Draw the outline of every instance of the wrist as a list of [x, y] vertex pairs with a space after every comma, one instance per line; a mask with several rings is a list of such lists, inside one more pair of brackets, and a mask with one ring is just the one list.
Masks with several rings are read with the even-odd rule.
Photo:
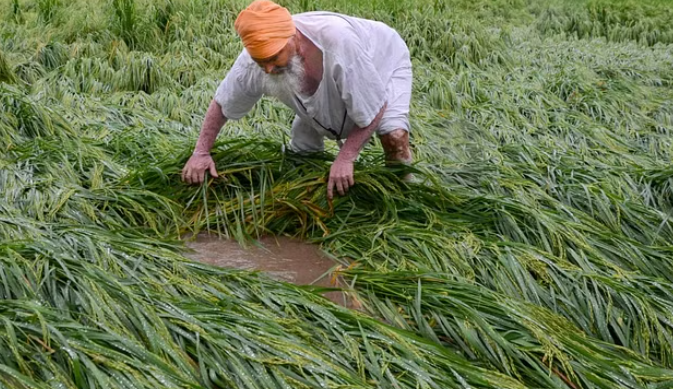
[[192, 155], [199, 156], [209, 156], [210, 154], [211, 153], [207, 151], [195, 150]]
[[344, 163], [350, 163], [350, 164], [354, 163], [355, 159], [356, 156], [351, 156], [347, 154], [343, 153], [339, 153], [336, 158], [335, 162]]
[[338, 154], [336, 158], [337, 162], [348, 163], [354, 163], [357, 158], [359, 154], [359, 150], [353, 147], [353, 144], [346, 143], [341, 149]]

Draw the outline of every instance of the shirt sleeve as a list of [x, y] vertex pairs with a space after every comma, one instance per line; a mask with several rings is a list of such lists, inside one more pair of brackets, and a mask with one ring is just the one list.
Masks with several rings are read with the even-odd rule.
[[248, 113], [263, 94], [260, 81], [249, 64], [245, 57], [246, 53], [241, 53], [228, 73], [217, 89], [214, 99], [222, 108], [222, 113], [227, 119], [236, 120], [240, 119]]
[[368, 51], [366, 50], [359, 37], [352, 31], [341, 32], [338, 42], [334, 43], [335, 68], [333, 73], [335, 77], [336, 84], [347, 110], [348, 115], [358, 127], [363, 128], [370, 125], [385, 103], [385, 87]]

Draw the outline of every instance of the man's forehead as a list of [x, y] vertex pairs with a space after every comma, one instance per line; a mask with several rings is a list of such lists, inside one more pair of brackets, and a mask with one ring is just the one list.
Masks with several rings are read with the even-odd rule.
[[272, 62], [278, 59], [279, 54], [277, 54], [273, 56], [265, 59], [259, 59], [252, 57], [251, 57], [254, 61], [259, 62], [265, 63], [266, 62]]

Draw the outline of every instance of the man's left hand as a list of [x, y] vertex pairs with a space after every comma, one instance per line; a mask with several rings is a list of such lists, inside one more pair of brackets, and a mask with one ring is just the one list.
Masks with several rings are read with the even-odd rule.
[[343, 197], [350, 187], [354, 185], [353, 171], [354, 169], [353, 165], [359, 154], [362, 149], [380, 123], [380, 121], [387, 106], [387, 101], [372, 122], [367, 127], [363, 128], [355, 126], [351, 131], [342, 147], [340, 145], [340, 150], [335, 161], [331, 167], [327, 191], [327, 196], [330, 201], [333, 199], [333, 190], [335, 186], [338, 193]]
[[354, 172], [353, 162], [341, 160], [338, 157], [333, 164], [330, 170], [329, 180], [328, 181], [327, 196], [330, 201], [333, 197], [333, 189], [336, 188], [339, 195], [344, 196], [350, 187], [354, 185], [353, 170]]

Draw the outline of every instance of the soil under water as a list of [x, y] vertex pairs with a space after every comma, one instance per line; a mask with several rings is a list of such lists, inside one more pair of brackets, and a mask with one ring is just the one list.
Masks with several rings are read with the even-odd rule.
[[[263, 272], [273, 279], [293, 283], [297, 285], [311, 285], [329, 287], [343, 287], [344, 281], [336, 276], [337, 285], [333, 285], [334, 271], [339, 264], [325, 256], [317, 246], [298, 240], [285, 237], [266, 236], [257, 240], [262, 247], [258, 247], [252, 244], [245, 248], [240, 246], [238, 242], [203, 233], [193, 238], [186, 239], [185, 244], [191, 250], [183, 254], [190, 259], [216, 266], [247, 270], [258, 270]], [[351, 308], [355, 305], [345, 292], [323, 292], [325, 297], [338, 304]]]

